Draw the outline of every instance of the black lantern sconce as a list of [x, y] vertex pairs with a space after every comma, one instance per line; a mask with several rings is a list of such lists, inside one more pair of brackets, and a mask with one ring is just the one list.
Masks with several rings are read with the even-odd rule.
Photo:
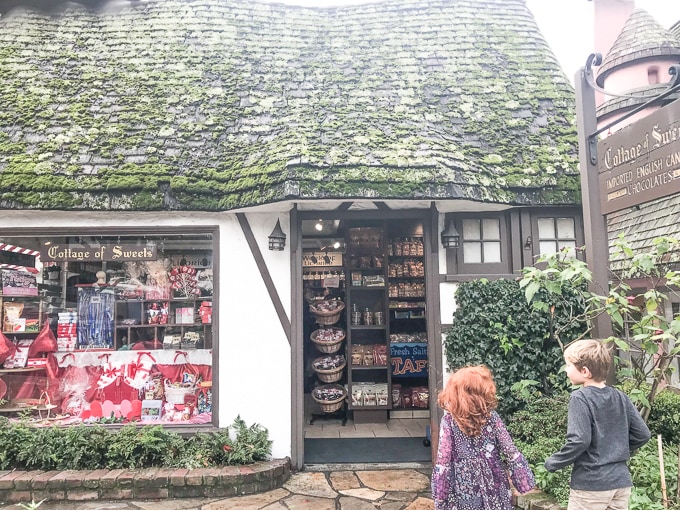
[[458, 248], [460, 245], [460, 235], [456, 229], [453, 221], [450, 221], [447, 228], [441, 232], [441, 242], [444, 248]]
[[281, 230], [280, 222], [277, 218], [277, 222], [272, 232], [268, 237], [269, 241], [269, 250], [276, 251], [283, 251], [285, 247], [286, 238], [286, 234]]

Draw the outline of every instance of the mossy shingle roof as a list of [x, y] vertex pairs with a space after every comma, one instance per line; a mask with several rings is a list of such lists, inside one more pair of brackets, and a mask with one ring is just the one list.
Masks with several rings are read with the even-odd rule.
[[139, 3], [82, 5], [66, 3], [49, 12], [17, 6], [0, 17], [0, 208], [123, 210], [227, 210], [285, 200], [344, 198], [401, 199], [463, 199], [512, 204], [574, 204], [580, 201], [573, 91], [523, 0], [390, 0], [375, 4], [319, 9], [237, 0], [151, 0]]

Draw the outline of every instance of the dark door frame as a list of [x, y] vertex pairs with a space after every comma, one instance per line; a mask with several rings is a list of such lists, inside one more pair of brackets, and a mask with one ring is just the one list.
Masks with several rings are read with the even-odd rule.
[[440, 390], [443, 370], [442, 363], [441, 324], [439, 301], [439, 267], [438, 212], [433, 202], [429, 209], [416, 209], [394, 210], [384, 207], [374, 210], [349, 210], [342, 208], [332, 211], [300, 211], [295, 207], [291, 210], [290, 219], [291, 245], [291, 374], [291, 460], [293, 469], [302, 469], [304, 465], [304, 385], [303, 320], [302, 316], [303, 304], [302, 273], [302, 220], [421, 220], [423, 225], [426, 271], [426, 315], [428, 323], [428, 351], [431, 431], [437, 430], [439, 417], [436, 407], [436, 394]]

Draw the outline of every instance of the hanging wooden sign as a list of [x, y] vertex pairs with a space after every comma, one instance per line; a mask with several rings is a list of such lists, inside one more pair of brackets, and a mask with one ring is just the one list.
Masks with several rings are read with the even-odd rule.
[[302, 263], [303, 267], [338, 267], [343, 265], [343, 254], [340, 252], [308, 252], [303, 254]]
[[680, 192], [680, 101], [674, 101], [667, 106], [658, 110], [598, 142], [598, 162], [600, 197], [602, 213], [606, 214]]

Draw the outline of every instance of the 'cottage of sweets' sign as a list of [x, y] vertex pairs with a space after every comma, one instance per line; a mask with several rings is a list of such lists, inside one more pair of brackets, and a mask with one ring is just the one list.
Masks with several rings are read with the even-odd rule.
[[117, 244], [103, 244], [98, 246], [90, 247], [82, 245], [69, 245], [53, 244], [47, 241], [41, 251], [41, 259], [43, 262], [50, 261], [76, 261], [80, 262], [93, 261], [128, 261], [157, 260], [156, 245], [149, 245], [139, 246], [135, 244], [115, 243]]
[[651, 114], [599, 141], [598, 146], [600, 196], [602, 213], [606, 214], [640, 204], [651, 200], [680, 192], [680, 101], [675, 101], [669, 105]]

